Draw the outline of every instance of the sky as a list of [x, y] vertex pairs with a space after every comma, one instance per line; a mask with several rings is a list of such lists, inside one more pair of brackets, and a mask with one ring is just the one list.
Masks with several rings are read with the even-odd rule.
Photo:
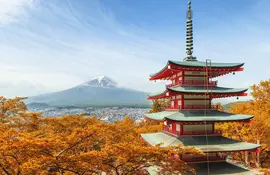
[[[125, 87], [150, 92], [158, 91], [164, 89], [164, 82], [152, 82], [148, 80], [149, 74], [157, 72], [164, 67], [168, 60], [182, 60], [186, 56], [185, 49], [185, 40], [187, 0], [0, 0], [0, 94], [7, 97], [22, 96], [30, 96], [42, 93], [64, 90], [90, 80], [96, 76], [105, 75], [110, 77]], [[233, 87], [248, 87], [270, 78], [270, 37], [269, 33], [270, 21], [270, 0], [192, 0], [194, 32], [194, 50], [193, 54], [198, 60], [203, 61], [210, 59], [214, 62], [245, 62], [245, 70], [234, 75], [231, 74], [217, 78], [220, 86]]]

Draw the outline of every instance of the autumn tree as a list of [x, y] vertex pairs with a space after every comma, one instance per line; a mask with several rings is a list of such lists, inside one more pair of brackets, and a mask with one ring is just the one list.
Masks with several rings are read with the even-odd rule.
[[10, 99], [0, 98], [1, 108], [2, 113], [0, 125], [0, 174], [5, 174], [9, 175], [18, 174], [79, 174], [100, 174], [104, 173], [111, 174], [147, 174], [146, 168], [153, 166], [159, 167], [160, 172], [165, 172], [171, 174], [175, 172], [181, 173], [194, 172], [194, 170], [190, 168], [182, 160], [171, 158], [184, 152], [192, 154], [201, 154], [201, 152], [192, 148], [186, 148], [181, 145], [174, 147], [162, 148], [158, 146], [153, 147], [145, 143], [140, 136], [140, 129], [146, 126], [145, 124], [139, 124], [135, 122], [130, 118], [126, 118], [121, 121], [117, 121], [112, 124], [100, 121], [98, 117], [90, 117], [82, 115], [69, 115], [58, 118], [52, 117], [44, 118], [41, 113], [27, 113], [26, 106], [22, 103], [23, 98]]
[[148, 112], [148, 113], [152, 113], [164, 111], [166, 106], [168, 106], [170, 103], [169, 99], [155, 99], [157, 100], [153, 100], [153, 103], [151, 108]]
[[[258, 85], [251, 86], [253, 100], [249, 102], [245, 103], [236, 104], [235, 106], [232, 106], [229, 112], [236, 114], [244, 114], [253, 115], [252, 123], [248, 124], [249, 123], [226, 123], [220, 126], [223, 131], [224, 136], [233, 138], [237, 140], [250, 142], [260, 144], [262, 145], [261, 150], [260, 157], [256, 156], [253, 152], [250, 157], [250, 162], [259, 165], [260, 163], [261, 167], [269, 168], [270, 166], [270, 116], [270, 79], [265, 81], [261, 81]], [[238, 155], [240, 159], [244, 156]]]

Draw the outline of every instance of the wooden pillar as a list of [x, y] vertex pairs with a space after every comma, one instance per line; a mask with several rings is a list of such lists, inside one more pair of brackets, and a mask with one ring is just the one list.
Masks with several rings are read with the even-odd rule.
[[183, 123], [181, 123], [180, 126], [180, 135], [183, 135]]
[[260, 152], [256, 152], [256, 167], [259, 168], [260, 168]]
[[232, 154], [232, 163], [234, 160], [234, 152], [230, 153]]
[[175, 134], [176, 134], [176, 124], [174, 123], [172, 123], [172, 133]]
[[250, 152], [246, 151], [244, 152], [245, 154], [245, 162], [246, 166], [249, 166], [248, 158], [249, 154], [248, 153]]
[[[260, 148], [257, 148], [256, 151], [256, 167], [259, 168], [260, 168], [260, 150], [261, 152]], [[260, 140], [257, 140], [257, 144], [260, 144]]]

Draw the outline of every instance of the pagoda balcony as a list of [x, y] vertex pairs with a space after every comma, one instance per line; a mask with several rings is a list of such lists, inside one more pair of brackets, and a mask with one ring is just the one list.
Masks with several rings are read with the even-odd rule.
[[208, 86], [206, 85], [211, 86], [217, 86], [217, 81], [208, 81], [208, 83], [204, 82], [206, 81], [200, 80], [186, 80], [182, 81], [183, 80], [179, 81], [174, 84], [170, 84], [166, 85], [166, 89], [167, 88], [179, 85], [186, 86]]
[[165, 109], [167, 111], [179, 111], [181, 108], [181, 106], [176, 107], [166, 106]]
[[192, 109], [197, 110], [206, 110], [204, 109], [213, 110], [217, 110], [218, 108], [218, 106], [216, 105], [184, 105], [184, 107], [180, 109], [184, 110], [188, 110]]
[[170, 128], [167, 126], [163, 126], [163, 132], [164, 132], [171, 135], [176, 136], [180, 136], [180, 132], [178, 131], [174, 131]]
[[185, 156], [181, 159], [183, 159], [183, 161], [190, 163], [202, 162], [206, 162], [208, 161], [213, 162], [226, 161], [227, 156], [221, 157], [215, 155], [211, 156], [206, 157], [208, 156], [196, 156], [192, 155], [194, 156]]
[[205, 134], [210, 135], [222, 135], [222, 131], [220, 130], [215, 130], [214, 132], [212, 131], [206, 131], [208, 132], [202, 131], [183, 131], [183, 135], [207, 135]]
[[180, 131], [176, 131], [171, 128], [168, 128], [170, 127], [164, 125], [162, 130], [163, 132], [173, 136], [179, 137], [177, 136], [189, 136], [204, 135], [209, 135], [213, 136], [214, 135], [222, 135], [222, 131], [220, 130], [215, 130], [214, 132], [212, 131], [207, 131], [207, 133], [204, 131], [183, 131], [181, 134]]
[[170, 106], [165, 107], [165, 110], [168, 111], [172, 111], [187, 110], [206, 110], [204, 109], [209, 110], [216, 110], [218, 109], [218, 105], [185, 105], [183, 106], [178, 106], [174, 107]]

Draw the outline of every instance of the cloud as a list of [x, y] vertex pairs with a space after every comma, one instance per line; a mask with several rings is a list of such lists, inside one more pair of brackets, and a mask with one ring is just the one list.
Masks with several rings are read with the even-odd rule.
[[18, 22], [18, 18], [19, 18], [22, 16], [26, 15], [26, 10], [30, 8], [30, 9], [35, 7], [38, 5], [38, 1], [36, 0], [0, 0], [0, 23], [5, 24], [13, 22]]
[[[164, 83], [148, 82], [148, 75], [160, 70], [166, 64], [167, 60], [182, 60], [185, 56], [185, 36], [184, 31], [178, 31], [179, 24], [170, 27], [177, 29], [177, 34], [170, 31], [166, 26], [150, 30], [145, 26], [141, 26], [136, 20], [125, 22], [119, 20], [120, 16], [115, 9], [104, 4], [97, 0], [86, 1], [60, 0], [53, 1], [49, 0], [40, 2], [32, 0], [1, 0], [9, 7], [2, 10], [0, 6], [0, 19], [4, 25], [0, 26], [0, 71], [1, 79], [8, 84], [16, 84], [15, 88], [21, 86], [18, 82], [26, 81], [34, 85], [41, 85], [39, 89], [44, 88], [44, 92], [49, 90], [53, 91], [69, 88], [99, 75], [106, 75], [114, 79], [120, 84], [127, 87], [152, 92], [164, 88]], [[223, 22], [225, 26], [209, 25], [205, 17], [206, 30], [195, 26], [196, 35], [194, 37], [194, 54], [202, 61], [209, 57], [214, 62], [246, 62], [245, 71], [234, 76], [228, 75], [219, 78], [221, 86], [242, 87], [247, 85], [243, 82], [255, 83], [261, 79], [269, 78], [270, 74], [267, 70], [267, 59], [270, 39], [261, 36], [266, 30], [264, 24], [253, 28], [254, 21], [247, 17], [243, 18], [236, 16], [233, 22]], [[10, 91], [5, 93], [16, 95], [16, 91]], [[27, 16], [27, 20], [21, 20], [21, 16]], [[183, 18], [182, 28], [185, 29]], [[142, 21], [146, 24], [151, 21]], [[210, 23], [215, 25], [215, 20]], [[38, 10], [35, 9], [38, 3]]]
[[37, 95], [41, 93], [49, 92], [52, 90], [47, 87], [42, 86], [44, 85], [38, 84], [34, 84], [30, 82], [26, 81], [21, 81], [16, 83], [12, 83], [8, 81], [2, 81], [1, 79], [0, 84], [0, 92], [1, 92], [0, 96], [8, 97], [9, 98], [13, 98], [17, 96], [20, 97], [27, 97]]

